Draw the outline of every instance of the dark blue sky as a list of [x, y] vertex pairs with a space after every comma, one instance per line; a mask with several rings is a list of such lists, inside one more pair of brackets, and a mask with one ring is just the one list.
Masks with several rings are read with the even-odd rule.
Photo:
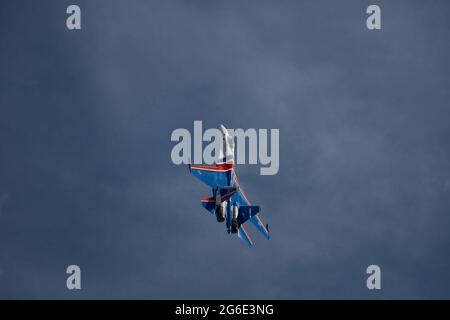
[[[54, 1], [1, 1], [0, 14], [0, 298], [253, 298], [450, 298], [450, 160], [450, 39], [449, 1], [143, 1]], [[239, 177], [250, 198], [261, 206], [264, 219], [271, 225], [272, 237], [268, 242], [250, 227], [256, 246], [249, 249], [233, 238], [201, 206], [198, 199], [209, 194], [209, 189], [189, 175], [185, 167], [172, 165], [170, 134], [175, 128], [192, 128], [194, 120], [202, 120], [206, 128], [224, 124], [231, 128], [280, 128], [280, 172], [274, 176], [259, 176], [259, 166], [238, 166]], [[365, 27], [367, 5], [375, 3], [382, 7], [382, 31], [370, 31]], [[82, 9], [82, 31], [66, 30], [66, 6], [77, 2]], [[367, 291], [365, 269], [372, 263], [382, 267], [382, 291]], [[66, 290], [66, 266], [77, 263], [82, 269], [82, 291]]]

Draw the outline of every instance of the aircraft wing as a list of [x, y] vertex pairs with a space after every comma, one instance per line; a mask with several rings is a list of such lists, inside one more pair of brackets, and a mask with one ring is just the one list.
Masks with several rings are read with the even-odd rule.
[[212, 188], [223, 186], [229, 186], [231, 179], [231, 174], [233, 170], [234, 166], [232, 163], [223, 163], [209, 166], [205, 165], [189, 165], [189, 169], [192, 175], [204, 183]]

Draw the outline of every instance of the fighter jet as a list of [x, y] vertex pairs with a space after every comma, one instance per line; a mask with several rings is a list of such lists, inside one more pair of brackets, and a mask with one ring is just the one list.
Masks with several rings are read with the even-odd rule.
[[270, 238], [268, 225], [263, 223], [259, 215], [261, 210], [260, 207], [252, 204], [246, 195], [240, 184], [235, 170], [234, 157], [234, 140], [225, 127], [221, 124], [220, 129], [222, 134], [223, 142], [223, 147], [214, 166], [189, 164], [190, 173], [207, 185], [212, 188], [212, 197], [201, 198], [201, 203], [205, 209], [215, 216], [219, 223], [225, 222], [226, 229], [229, 234], [237, 234], [247, 245], [252, 246], [253, 242], [244, 226], [248, 220], [268, 239]]

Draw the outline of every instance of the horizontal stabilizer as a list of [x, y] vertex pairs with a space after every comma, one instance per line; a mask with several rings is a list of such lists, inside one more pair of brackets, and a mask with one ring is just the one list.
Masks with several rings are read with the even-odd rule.
[[261, 210], [259, 206], [240, 206], [239, 209], [238, 221], [239, 225], [240, 225], [244, 223], [249, 219], [254, 216], [258, 214], [260, 211]]

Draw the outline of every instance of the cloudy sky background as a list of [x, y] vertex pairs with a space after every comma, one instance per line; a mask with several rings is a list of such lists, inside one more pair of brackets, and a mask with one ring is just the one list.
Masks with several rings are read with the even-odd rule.
[[[450, 3], [446, 1], [231, 1], [1, 1], [0, 12], [0, 299], [28, 298], [251, 299], [352, 298], [450, 298], [450, 160], [450, 39]], [[170, 134], [175, 128], [193, 129], [193, 120], [202, 120], [206, 129], [222, 123], [231, 128], [280, 128], [280, 172], [274, 176], [259, 176], [259, 166], [241, 165], [236, 170], [250, 198], [262, 207], [264, 220], [271, 225], [272, 239], [267, 241], [249, 226], [256, 247], [248, 248], [227, 233], [201, 206], [198, 199], [209, 194], [208, 188], [190, 176], [186, 167], [172, 165]], [[367, 5], [377, 2], [382, 8], [382, 31], [369, 31], [365, 25]], [[66, 6], [77, 2], [82, 9], [82, 31], [66, 30]], [[66, 290], [66, 266], [77, 263], [82, 269], [82, 291]], [[376, 264], [382, 268], [382, 291], [369, 291], [366, 287], [366, 266]]]

